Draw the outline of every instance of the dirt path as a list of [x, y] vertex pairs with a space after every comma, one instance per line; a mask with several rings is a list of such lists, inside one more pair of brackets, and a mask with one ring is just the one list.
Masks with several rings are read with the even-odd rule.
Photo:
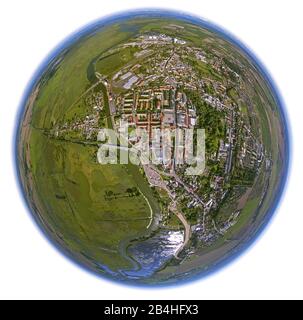
[[97, 82], [90, 87], [75, 100], [67, 109], [68, 111], [71, 108], [77, 103], [86, 95], [97, 86], [101, 83], [103, 82], [103, 78], [97, 78], [99, 79], [98, 82]]

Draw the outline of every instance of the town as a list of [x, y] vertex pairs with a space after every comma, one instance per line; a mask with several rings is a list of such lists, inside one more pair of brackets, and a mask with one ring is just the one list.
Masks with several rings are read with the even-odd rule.
[[[193, 237], [208, 246], [235, 225], [241, 214], [241, 208], [236, 206], [228, 216], [224, 215], [219, 219], [215, 217], [230, 196], [245, 197], [245, 191], [254, 184], [260, 168], [264, 162], [269, 160], [262, 144], [250, 127], [247, 117], [234, 98], [235, 92], [234, 88], [241, 85], [240, 75], [215, 56], [201, 49], [190, 45], [184, 40], [157, 33], [146, 33], [112, 49], [108, 53], [112, 55], [122, 50], [133, 50], [133, 58], [121, 68], [110, 75], [105, 75], [99, 71], [95, 73], [99, 84], [103, 86], [103, 91], [93, 89], [85, 98], [85, 103], [91, 111], [85, 117], [61, 124], [53, 128], [55, 135], [63, 139], [84, 138], [88, 141], [95, 141], [99, 130], [107, 125], [109, 120], [118, 136], [121, 122], [127, 123], [131, 137], [128, 148], [140, 141], [139, 130], [144, 130], [151, 139], [155, 130], [198, 129], [205, 129], [206, 154], [203, 160], [205, 169], [202, 175], [187, 175], [189, 164], [177, 165], [173, 158], [168, 162], [163, 163], [163, 154], [158, 152], [159, 164], [148, 163], [142, 166], [148, 182], [154, 189], [162, 210], [162, 226], [170, 223], [172, 216], [176, 215], [184, 228], [184, 249], [188, 245]], [[103, 95], [105, 91], [108, 101], [108, 115], [105, 110], [106, 104]], [[174, 156], [175, 151], [172, 144], [171, 152]], [[160, 140], [159, 151], [162, 148]]]

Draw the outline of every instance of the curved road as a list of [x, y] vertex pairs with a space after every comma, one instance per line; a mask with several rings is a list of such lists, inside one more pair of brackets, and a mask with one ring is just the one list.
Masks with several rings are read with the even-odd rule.
[[175, 256], [177, 259], [181, 259], [178, 256], [181, 251], [186, 247], [190, 239], [191, 235], [191, 227], [182, 212], [178, 211], [175, 200], [171, 204], [170, 203], [169, 210], [173, 212], [178, 218], [182, 223], [184, 226], [184, 238], [182, 246], [179, 248], [175, 254]]

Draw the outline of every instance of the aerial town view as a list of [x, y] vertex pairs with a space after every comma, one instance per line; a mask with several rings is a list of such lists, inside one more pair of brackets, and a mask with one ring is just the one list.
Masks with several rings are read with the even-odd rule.
[[51, 57], [34, 83], [25, 103], [19, 126], [17, 152], [19, 175], [26, 200], [37, 222], [55, 245], [76, 262], [97, 274], [121, 282], [137, 285], [175, 284], [208, 273], [238, 254], [263, 228], [270, 218], [283, 187], [287, 162], [287, 138], [285, 123], [276, 95], [259, 67], [243, 49], [222, 34], [195, 19], [157, 12], [148, 15], [142, 12], [118, 17], [95, 25], [68, 41]]

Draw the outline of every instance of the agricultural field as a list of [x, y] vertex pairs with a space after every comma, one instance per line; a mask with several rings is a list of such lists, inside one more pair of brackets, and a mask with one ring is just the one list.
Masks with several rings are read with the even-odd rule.
[[[20, 181], [28, 204], [37, 222], [52, 242], [71, 258], [95, 273], [126, 283], [147, 285], [172, 284], [207, 273], [236, 255], [254, 239], [270, 219], [282, 191], [288, 164], [288, 141], [286, 124], [279, 99], [262, 69], [247, 52], [226, 36], [203, 23], [183, 17], [155, 13], [149, 16], [142, 14], [114, 19], [105, 23], [97, 24], [71, 39], [51, 58], [33, 84], [27, 99], [19, 125], [17, 152]], [[177, 162], [177, 154], [186, 158], [188, 148], [197, 153], [205, 145], [202, 157], [203, 171], [197, 171], [199, 157], [195, 156], [196, 163]], [[191, 141], [179, 148], [176, 143], [178, 132], [193, 132]], [[172, 138], [168, 143], [163, 137], [153, 145], [154, 132], [172, 132]], [[149, 139], [147, 144], [154, 158], [145, 155], [141, 148], [144, 140], [143, 130]], [[106, 156], [116, 155], [116, 162], [101, 162], [103, 146]], [[127, 141], [122, 135], [124, 125], [129, 136]], [[132, 163], [134, 152], [140, 161]], [[203, 132], [203, 141], [199, 139], [197, 131]], [[171, 156], [168, 160], [165, 152], [169, 149]]]

